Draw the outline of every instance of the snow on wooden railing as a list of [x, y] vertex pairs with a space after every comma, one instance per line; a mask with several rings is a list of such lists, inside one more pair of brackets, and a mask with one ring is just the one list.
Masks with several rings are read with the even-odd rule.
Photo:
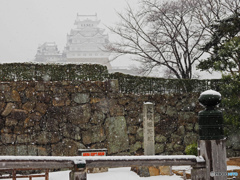
[[[86, 162], [80, 157], [79, 156], [75, 157], [68, 157], [48, 156], [0, 156], [0, 171], [5, 172], [9, 172], [10, 176], [4, 176], [0, 177], [0, 179], [13, 178], [11, 179], [15, 180], [18, 178], [29, 178], [29, 180], [32, 180], [32, 178], [37, 177], [45, 177], [45, 180], [49, 180], [49, 169], [69, 168], [73, 170], [81, 167], [85, 167]], [[16, 172], [19, 171], [25, 171], [27, 170], [45, 170], [45, 174], [41, 175], [17, 175]]]
[[65, 168], [72, 168], [76, 165], [84, 165], [85, 167], [86, 162], [80, 157], [79, 156], [75, 157], [70, 157], [50, 156], [0, 156], [0, 170], [3, 169], [26, 169], [24, 170], [31, 169], [46, 169]]
[[186, 165], [195, 166], [200, 166], [198, 165], [204, 166], [205, 164], [204, 158], [191, 155], [173, 155], [169, 156], [163, 155], [157, 155], [155, 156], [108, 156], [90, 157], [86, 157], [82, 158], [86, 161], [86, 167], [88, 168], [101, 167], [107, 167], [111, 168], [116, 167], [120, 167], [141, 166], [154, 166], [152, 165], [161, 166], [170, 166], [168, 165], [175, 166]]
[[[163, 156], [158, 155], [154, 156], [99, 156], [89, 157], [75, 156], [69, 157], [47, 156], [0, 156], [0, 171], [12, 170], [12, 174], [11, 178], [16, 179], [16, 170], [34, 170], [36, 169], [45, 170], [63, 168], [68, 168], [72, 170], [70, 174], [70, 180], [86, 180], [87, 176], [86, 175], [86, 168], [103, 167], [120, 167], [143, 166], [175, 166], [188, 165], [196, 167], [205, 167], [205, 160], [200, 155], [199, 157], [191, 155], [179, 155]], [[48, 174], [47, 172], [44, 179], [48, 180]], [[27, 176], [30, 178], [38, 176]]]

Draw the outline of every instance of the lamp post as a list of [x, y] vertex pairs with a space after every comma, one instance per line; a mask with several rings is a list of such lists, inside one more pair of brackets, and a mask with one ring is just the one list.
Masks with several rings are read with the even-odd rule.
[[199, 112], [199, 139], [202, 140], [217, 140], [222, 139], [224, 138], [223, 129], [223, 118], [222, 111], [221, 111], [217, 109], [217, 105], [221, 102], [221, 94], [217, 92], [212, 90], [209, 90], [204, 92], [200, 94], [199, 100], [200, 104], [205, 107], [205, 110]]
[[[221, 180], [226, 180], [227, 178], [226, 174], [227, 170], [226, 157], [226, 148], [223, 130], [223, 116], [221, 111], [216, 108], [221, 101], [221, 94], [212, 90], [208, 90], [200, 94], [199, 100], [200, 104], [205, 107], [205, 110], [199, 112], [199, 144], [200, 150], [199, 155], [205, 159], [206, 164], [206, 168], [195, 168], [192, 172], [192, 179]], [[199, 174], [201, 177], [200, 179]]]

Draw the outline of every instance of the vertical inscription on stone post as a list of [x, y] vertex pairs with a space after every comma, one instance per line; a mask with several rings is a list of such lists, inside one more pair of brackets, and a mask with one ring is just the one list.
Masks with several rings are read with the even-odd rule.
[[148, 102], [143, 104], [143, 126], [144, 146], [144, 155], [155, 155], [155, 150], [154, 129], [154, 107], [153, 103]]

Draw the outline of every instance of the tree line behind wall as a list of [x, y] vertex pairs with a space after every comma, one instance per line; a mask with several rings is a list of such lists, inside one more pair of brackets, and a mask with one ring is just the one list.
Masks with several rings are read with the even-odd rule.
[[210, 89], [219, 90], [222, 83], [225, 83], [220, 80], [201, 80], [193, 79], [189, 80], [175, 79], [169, 79], [150, 77], [145, 77], [135, 76], [119, 73], [110, 74], [105, 66], [88, 64], [77, 65], [75, 64], [42, 64], [20, 63], [12, 63], [8, 64], [0, 64], [0, 81], [77, 81], [102, 81], [110, 79], [118, 79], [120, 92], [124, 93], [145, 94], [154, 94], [158, 93], [163, 94], [174, 93], [201, 92]]

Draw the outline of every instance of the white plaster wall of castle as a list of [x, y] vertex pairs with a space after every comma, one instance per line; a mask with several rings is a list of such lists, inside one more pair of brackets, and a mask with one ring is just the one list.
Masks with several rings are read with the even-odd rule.
[[[91, 16], [83, 15], [77, 15], [74, 25], [76, 25], [75, 29], [71, 29], [70, 34], [67, 35], [67, 40], [66, 47], [61, 55], [57, 50], [57, 45], [54, 43], [45, 43], [41, 46], [39, 46], [35, 61], [40, 62], [58, 62], [81, 63], [89, 63], [94, 64], [92, 63], [100, 64], [106, 66], [110, 69], [112, 68], [109, 62], [109, 55], [111, 54], [105, 51], [105, 46], [109, 43], [109, 39], [108, 35], [104, 33], [104, 29], [98, 27], [100, 20], [97, 19], [97, 15], [89, 15]], [[44, 53], [43, 51], [44, 48]]]
[[58, 50], [57, 46], [55, 42], [46, 42], [42, 45], [39, 45], [36, 56], [35, 61], [38, 62], [58, 62], [62, 60], [62, 55]]

